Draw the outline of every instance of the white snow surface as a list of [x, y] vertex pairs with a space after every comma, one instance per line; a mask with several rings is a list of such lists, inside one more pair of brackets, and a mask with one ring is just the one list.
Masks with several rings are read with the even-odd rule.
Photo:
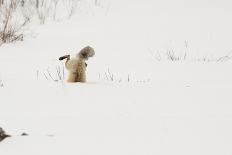
[[[202, 12], [205, 2], [198, 9], [197, 0], [187, 12], [185, 8], [187, 3], [180, 7], [177, 2], [173, 7], [166, 7], [166, 2], [146, 0], [142, 1], [129, 1], [108, 2], [105, 8], [91, 8], [91, 14], [87, 13], [78, 14], [70, 19], [57, 22], [48, 22], [44, 25], [34, 26], [32, 30], [27, 30], [27, 36], [24, 41], [13, 44], [6, 44], [0, 47], [0, 127], [13, 136], [0, 142], [0, 155], [79, 155], [151, 155], [155, 154], [164, 155], [232, 155], [232, 100], [231, 96], [232, 84], [231, 61], [219, 62], [212, 61], [208, 62], [197, 61], [193, 59], [207, 55], [211, 58], [227, 54], [231, 47], [231, 22], [226, 20], [231, 14], [230, 10], [226, 7], [220, 10], [215, 10], [216, 2]], [[88, 60], [87, 75], [87, 83], [66, 83], [64, 79], [54, 82], [48, 74], [48, 70], [54, 79], [57, 79], [56, 66], [62, 69], [64, 62], [57, 61], [59, 57], [68, 54], [74, 55], [82, 48], [89, 45], [95, 49], [96, 55]], [[163, 51], [171, 48], [178, 53], [187, 50], [188, 60], [175, 62], [164, 60], [158, 61], [150, 52]], [[186, 49], [183, 43], [187, 40], [190, 46]], [[19, 136], [23, 132], [28, 133], [30, 136]], [[64, 77], [67, 78], [67, 72], [65, 71]], [[47, 75], [48, 81], [43, 75]], [[202, 23], [200, 27], [197, 23]]]

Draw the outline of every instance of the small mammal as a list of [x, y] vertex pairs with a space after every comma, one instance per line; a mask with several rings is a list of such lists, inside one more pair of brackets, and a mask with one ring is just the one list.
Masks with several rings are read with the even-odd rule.
[[95, 54], [95, 52], [93, 48], [89, 46], [85, 47], [75, 56], [76, 57], [70, 58], [70, 55], [65, 55], [60, 57], [59, 60], [63, 60], [66, 59], [65, 66], [69, 73], [68, 77], [67, 82], [86, 82], [86, 69], [87, 65], [85, 61], [88, 60], [89, 57], [93, 57]]

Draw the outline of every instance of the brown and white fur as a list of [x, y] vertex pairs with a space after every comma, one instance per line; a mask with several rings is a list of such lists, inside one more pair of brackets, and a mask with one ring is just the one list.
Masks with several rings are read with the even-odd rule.
[[70, 58], [70, 55], [66, 55], [59, 58], [59, 60], [61, 60], [66, 59], [65, 66], [69, 73], [68, 77], [67, 82], [86, 82], [86, 69], [87, 65], [85, 61], [88, 60], [89, 57], [93, 57], [95, 54], [95, 52], [93, 48], [89, 46], [88, 46], [84, 48], [75, 56], [76, 57]]

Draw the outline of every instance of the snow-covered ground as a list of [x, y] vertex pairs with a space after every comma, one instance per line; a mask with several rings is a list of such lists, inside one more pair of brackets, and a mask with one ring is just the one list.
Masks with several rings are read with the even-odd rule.
[[[117, 155], [149, 155], [153, 154], [168, 155], [172, 154], [181, 155], [194, 155], [198, 154], [207, 155], [227, 155], [232, 154], [232, 112], [232, 99], [230, 94], [232, 87], [231, 60], [216, 62], [217, 58], [227, 55], [231, 49], [231, 23], [227, 20], [232, 14], [227, 3], [219, 3], [213, 2], [209, 5], [203, 1], [195, 1], [189, 3], [178, 0], [174, 3], [170, 1], [153, 1], [149, 0], [139, 1], [104, 1], [104, 7], [89, 7], [87, 1], [83, 7], [86, 12], [79, 12], [69, 20], [65, 20], [54, 22], [48, 22], [44, 25], [34, 26], [26, 32], [27, 36], [24, 41], [13, 44], [6, 44], [0, 47], [0, 127], [13, 136], [0, 143], [0, 155], [48, 155], [52, 154], [61, 155], [67, 154], [72, 155], [82, 154]], [[67, 77], [66, 69], [63, 76], [63, 62], [58, 61], [59, 57], [66, 54], [74, 55], [82, 48], [88, 45], [92, 46], [96, 53], [95, 57], [89, 59], [87, 70], [87, 83], [66, 83], [63, 78], [59, 79], [56, 68], [60, 68], [62, 77]], [[176, 61], [170, 61], [165, 57], [166, 50], [172, 50], [178, 55], [187, 54], [186, 60]], [[24, 132], [30, 136], [19, 136]], [[160, 61], [160, 53], [165, 55]], [[51, 78], [58, 79], [57, 83]]]

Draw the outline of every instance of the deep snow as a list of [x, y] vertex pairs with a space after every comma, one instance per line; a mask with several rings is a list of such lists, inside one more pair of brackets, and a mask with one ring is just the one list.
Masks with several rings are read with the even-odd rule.
[[[226, 55], [231, 49], [231, 22], [226, 20], [232, 15], [226, 4], [216, 9], [216, 2], [204, 11], [205, 3], [197, 7], [202, 2], [191, 3], [193, 8], [185, 10], [187, 3], [176, 2], [172, 9], [166, 6], [167, 1], [147, 1], [107, 2], [103, 10], [99, 8], [91, 8], [91, 13], [80, 13], [69, 20], [57, 22], [48, 22], [44, 25], [35, 27], [27, 31], [28, 35], [23, 42], [18, 42], [14, 44], [7, 44], [0, 47], [0, 96], [0, 126], [13, 136], [0, 143], [0, 155], [31, 155], [52, 154], [61, 155], [65, 154], [74, 155], [78, 154], [121, 155], [141, 155], [154, 154], [167, 155], [171, 154], [182, 155], [194, 155], [199, 154], [206, 155], [231, 154], [232, 136], [231, 91], [232, 87], [231, 60], [223, 62], [207, 62], [194, 60], [205, 56], [211, 60], [215, 57]], [[97, 55], [88, 61], [87, 83], [83, 84], [77, 83], [71, 84], [61, 80], [55, 83], [50, 77], [47, 81], [44, 75], [49, 70], [53, 77], [58, 78], [55, 70], [57, 66], [63, 67], [63, 62], [58, 62], [58, 57], [67, 54], [75, 55], [77, 51], [87, 45], [93, 46]], [[187, 52], [187, 60], [174, 62], [164, 59], [158, 62], [152, 53], [157, 51], [164, 52], [172, 48], [176, 52]], [[30, 136], [18, 136], [24, 132]], [[186, 39], [188, 43], [187, 49], [185, 45]], [[113, 75], [113, 81], [109, 77]], [[65, 78], [67, 74], [65, 70]]]

